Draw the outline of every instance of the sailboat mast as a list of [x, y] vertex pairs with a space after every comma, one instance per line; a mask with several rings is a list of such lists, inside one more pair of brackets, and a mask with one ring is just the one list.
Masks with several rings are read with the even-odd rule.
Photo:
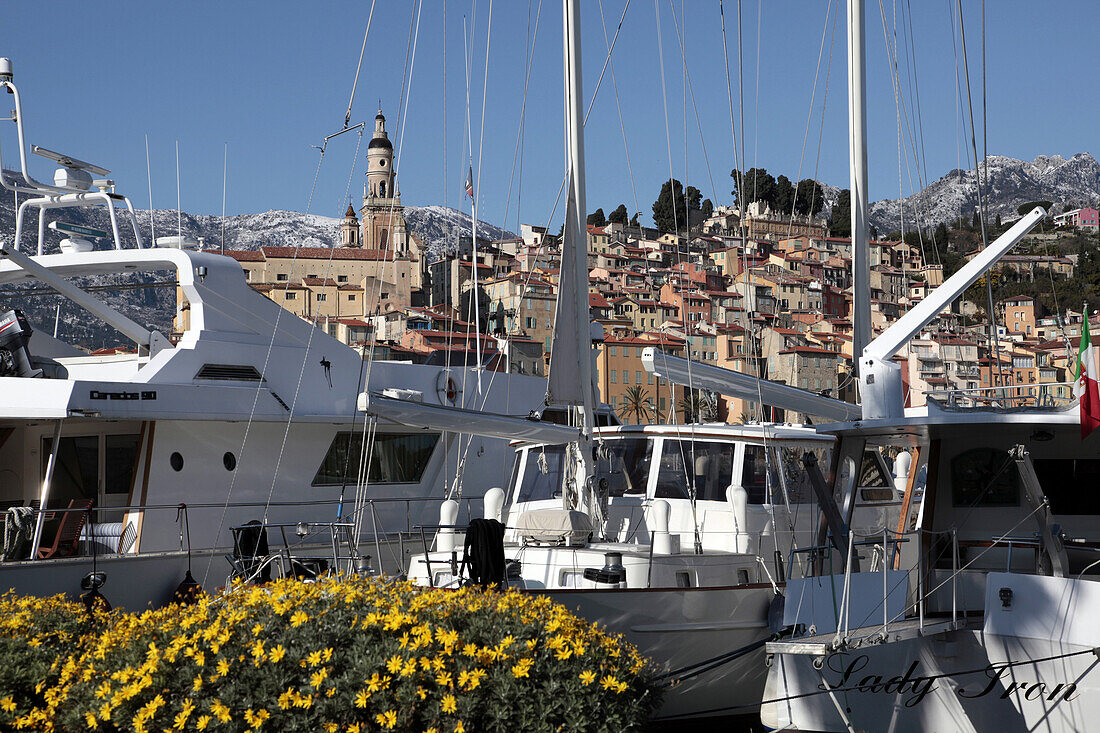
[[848, 35], [850, 177], [853, 286], [853, 361], [857, 363], [864, 349], [871, 340], [870, 299], [870, 261], [867, 179], [866, 109], [865, 102], [866, 76], [866, 60], [864, 43], [865, 13], [865, 0], [848, 0], [847, 7]]
[[576, 352], [579, 357], [579, 375], [583, 400], [583, 435], [588, 438], [593, 434], [595, 401], [592, 376], [591, 335], [589, 323], [585, 171], [584, 164], [584, 144], [579, 3], [575, 0], [563, 0], [564, 46], [564, 73], [566, 104], [567, 145], [571, 174], [570, 181], [572, 198], [575, 204], [571, 211], [567, 208], [567, 214], [576, 217], [572, 223], [576, 237], [572, 247], [563, 252], [563, 256], [572, 256], [574, 281], [571, 288], [576, 299], [577, 324], [557, 323], [558, 328], [575, 328]]

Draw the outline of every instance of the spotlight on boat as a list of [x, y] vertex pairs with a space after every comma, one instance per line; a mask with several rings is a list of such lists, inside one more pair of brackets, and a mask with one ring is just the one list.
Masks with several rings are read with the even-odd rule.
[[368, 555], [364, 556], [355, 557], [353, 565], [355, 573], [361, 576], [368, 576], [373, 575], [373, 570], [370, 563], [371, 559], [371, 556]]
[[[0, 81], [12, 82], [14, 74], [12, 61], [8, 58], [4, 57], [0, 59]], [[9, 93], [12, 93], [9, 88]]]
[[298, 522], [296, 526], [296, 535], [300, 538], [305, 537], [308, 533], [308, 524], [305, 522]]

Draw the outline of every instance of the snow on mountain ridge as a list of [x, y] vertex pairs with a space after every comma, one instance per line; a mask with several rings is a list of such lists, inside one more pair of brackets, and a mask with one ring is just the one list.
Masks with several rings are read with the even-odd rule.
[[[1077, 206], [1100, 201], [1100, 165], [1090, 153], [1078, 153], [1067, 159], [1060, 155], [1040, 155], [1030, 162], [999, 155], [988, 156], [988, 181], [987, 204], [992, 218], [999, 215], [1004, 219], [1016, 218], [1018, 206], [1029, 201], [1048, 200], [1059, 206], [1067, 203]], [[901, 229], [912, 230], [917, 222], [922, 226], [934, 226], [940, 222], [950, 222], [961, 216], [970, 216], [979, 207], [975, 173], [973, 169], [963, 170], [955, 169], [917, 193], [901, 199], [885, 199], [871, 204], [870, 221], [882, 233]]]

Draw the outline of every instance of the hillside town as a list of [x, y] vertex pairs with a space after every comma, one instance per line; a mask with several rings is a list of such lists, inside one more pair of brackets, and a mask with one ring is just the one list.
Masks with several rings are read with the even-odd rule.
[[[665, 383], [643, 368], [641, 354], [646, 347], [854, 402], [851, 308], [851, 239], [833, 235], [827, 217], [775, 211], [767, 201], [754, 201], [741, 213], [732, 207], [690, 209], [678, 234], [626, 221], [625, 209], [587, 228], [590, 314], [604, 329], [596, 364], [601, 398], [626, 422], [800, 420], [807, 418], [734, 398]], [[560, 238], [535, 225], [522, 224], [519, 237], [491, 241], [455, 230], [453, 250], [435, 259], [405, 224], [385, 117], [379, 112], [368, 150], [367, 180], [359, 210], [349, 205], [340, 224], [340, 246], [333, 248], [266, 247], [224, 253], [240, 262], [251, 287], [370, 358], [454, 366], [479, 364], [489, 370], [545, 376], [551, 348], [559, 277]], [[903, 370], [907, 405], [918, 406], [930, 398], [982, 401], [1062, 403], [1071, 399], [1070, 354], [1080, 339], [1083, 315], [1072, 307], [1050, 312], [1033, 296], [1018, 295], [995, 302], [996, 339], [991, 339], [984, 310], [960, 299], [896, 357]], [[923, 243], [910, 236], [870, 242], [872, 328], [879, 334], [951, 274]], [[1004, 257], [999, 268], [1011, 278], [1052, 283], [1074, 277], [1075, 255], [1021, 253]], [[1052, 222], [1056, 227], [1097, 231], [1097, 209], [1082, 208], [1063, 212]], [[175, 330], [187, 328], [187, 304], [180, 295]]]

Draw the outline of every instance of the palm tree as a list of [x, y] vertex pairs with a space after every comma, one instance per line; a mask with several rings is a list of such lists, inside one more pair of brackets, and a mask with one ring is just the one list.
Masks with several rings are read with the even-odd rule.
[[619, 414], [624, 420], [628, 420], [632, 415], [637, 424], [641, 424], [641, 418], [649, 419], [651, 412], [651, 402], [647, 391], [642, 386], [630, 386], [626, 391], [623, 404], [619, 409]]

